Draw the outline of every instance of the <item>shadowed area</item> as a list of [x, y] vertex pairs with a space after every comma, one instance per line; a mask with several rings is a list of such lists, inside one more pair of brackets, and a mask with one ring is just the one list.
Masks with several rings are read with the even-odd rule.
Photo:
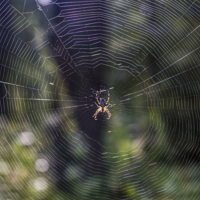
[[19, 200], [28, 198], [50, 200], [126, 199], [147, 200], [175, 199], [198, 200], [200, 195], [199, 188], [199, 103], [200, 91], [199, 87], [200, 65], [199, 55], [200, 51], [199, 32], [200, 11], [198, 1], [151, 1], [90, 0], [86, 1], [80, 0], [1, 0], [0, 5], [0, 141], [1, 146], [0, 157], [0, 178], [1, 198]]

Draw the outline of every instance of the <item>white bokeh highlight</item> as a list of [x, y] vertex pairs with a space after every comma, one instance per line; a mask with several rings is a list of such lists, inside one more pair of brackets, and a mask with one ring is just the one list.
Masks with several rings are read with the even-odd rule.
[[22, 145], [28, 146], [33, 144], [35, 139], [32, 133], [30, 132], [22, 132], [20, 136], [19, 135], [19, 139]]
[[45, 6], [43, 5], [47, 5], [51, 3], [51, 0], [38, 0], [38, 2], [39, 4]]
[[46, 172], [49, 168], [49, 164], [47, 160], [43, 159], [38, 159], [37, 161], [36, 159], [35, 166], [36, 170], [40, 172]]
[[43, 177], [37, 177], [39, 178], [35, 179], [33, 184], [35, 189], [35, 190], [40, 191], [46, 190], [48, 186], [47, 180]]

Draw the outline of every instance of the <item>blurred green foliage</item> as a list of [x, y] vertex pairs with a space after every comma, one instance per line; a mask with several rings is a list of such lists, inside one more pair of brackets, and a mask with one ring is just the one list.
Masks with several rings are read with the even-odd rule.
[[[72, 162], [68, 164], [63, 178], [68, 180], [65, 191], [59, 191], [53, 178], [50, 169], [47, 165], [46, 162], [51, 166], [53, 162], [51, 155], [52, 146], [49, 142], [51, 137], [56, 140], [53, 136], [47, 134], [47, 123], [51, 124], [54, 129], [59, 129], [56, 123], [57, 117], [48, 114], [44, 125], [39, 125], [39, 121], [31, 126], [27, 124], [21, 124], [8, 115], [1, 115], [0, 119], [1, 135], [0, 142], [1, 146], [0, 155], [0, 200], [6, 200], [10, 199], [19, 200], [28, 200], [32, 199], [45, 200], [91, 199], [102, 200], [124, 197], [127, 199], [138, 199], [141, 193], [140, 189], [145, 191], [141, 199], [150, 200], [154, 199], [158, 200], [197, 199], [200, 195], [199, 185], [200, 183], [200, 173], [197, 164], [179, 165], [176, 161], [176, 155], [172, 154], [177, 138], [170, 140], [169, 136], [170, 132], [167, 126], [167, 119], [163, 118], [163, 112], [157, 107], [152, 104], [148, 105], [152, 89], [142, 91], [145, 86], [141, 86], [141, 95], [127, 102], [112, 106], [110, 110], [113, 115], [105, 132], [102, 145], [106, 147], [107, 153], [103, 147], [102, 150], [103, 158], [106, 164], [106, 175], [85, 175], [83, 163], [88, 155], [86, 142], [79, 136], [72, 132], [65, 134], [68, 140], [77, 144], [68, 146], [72, 157], [76, 158], [76, 162]], [[117, 80], [119, 86], [123, 85], [126, 78], [129, 84], [135, 86], [137, 83], [129, 72], [111, 73], [105, 72], [105, 80], [112, 85], [111, 83]], [[26, 113], [30, 108], [28, 103], [24, 103], [21, 98], [15, 101], [19, 106], [13, 106], [13, 112], [20, 113]], [[147, 22], [146, 16], [137, 14], [130, 11], [130, 21], [139, 18], [138, 26], [145, 26]], [[9, 93], [15, 98], [23, 96], [25, 90], [17, 88], [13, 86], [8, 86]], [[121, 98], [121, 87], [115, 87], [111, 90], [111, 103]], [[76, 119], [73, 118], [69, 124], [63, 120], [63, 125], [66, 129], [78, 131]], [[153, 94], [159, 95], [151, 101], [167, 98], [170, 93], [169, 91], [165, 97], [161, 90], [165, 88], [162, 84], [159, 89]], [[179, 18], [175, 18], [172, 23], [181, 33], [188, 27], [182, 23], [176, 23]], [[116, 43], [110, 39], [110, 51], [117, 46], [119, 54], [124, 49], [121, 42]], [[179, 49], [175, 49], [166, 59], [176, 61], [179, 56]], [[55, 70], [54, 66], [46, 64], [44, 68], [46, 72], [50, 73]], [[72, 102], [60, 101], [61, 107], [73, 106]], [[127, 100], [138, 88], [131, 87], [128, 92]], [[44, 107], [50, 109], [54, 108], [54, 102], [46, 102]], [[54, 82], [45, 87], [47, 91], [54, 92], [53, 88]], [[139, 38], [135, 37], [127, 47], [128, 48], [138, 42]], [[174, 161], [167, 164], [166, 160], [170, 158], [169, 155], [174, 155]], [[38, 126], [40, 130], [40, 137], [36, 136], [33, 130], [37, 129]], [[151, 77], [153, 72], [149, 71], [143, 77], [143, 79]], [[26, 70], [29, 75], [33, 73], [31, 66]], [[40, 18], [34, 18], [34, 23], [38, 26]], [[148, 57], [143, 64], [146, 65], [152, 62]], [[37, 164], [39, 159], [45, 159], [38, 167]], [[16, 71], [10, 78], [16, 77], [19, 73]], [[27, 86], [32, 85], [24, 76], [24, 81], [27, 81]], [[56, 80], [63, 78], [60, 74], [57, 74]], [[65, 99], [59, 95], [55, 97], [59, 100]], [[164, 23], [162, 18], [158, 18], [159, 23]], [[174, 118], [178, 118], [178, 113], [173, 113]], [[44, 90], [40, 97], [46, 97]], [[53, 94], [47, 96], [52, 99], [54, 98]], [[29, 3], [35, 6], [35, 1]], [[153, 81], [146, 84], [150, 85], [154, 83]], [[144, 134], [150, 130], [151, 134]], [[70, 111], [71, 116], [73, 117], [73, 111]], [[25, 93], [30, 98], [31, 94]], [[188, 141], [182, 141], [186, 145]], [[45, 54], [49, 55], [48, 49]], [[139, 180], [140, 185], [136, 184]], [[42, 81], [38, 83], [43, 85]], [[173, 107], [174, 110], [179, 107]], [[131, 36], [127, 34], [127, 38]]]

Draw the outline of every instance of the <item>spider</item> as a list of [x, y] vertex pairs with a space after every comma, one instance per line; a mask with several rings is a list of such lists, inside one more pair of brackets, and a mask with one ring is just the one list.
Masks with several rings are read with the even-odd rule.
[[104, 98], [100, 98], [100, 100], [99, 102], [98, 98], [97, 94], [98, 96], [98, 91], [96, 91], [96, 98], [97, 104], [95, 101], [95, 103], [98, 108], [93, 116], [95, 120], [97, 120], [97, 116], [99, 112], [107, 112], [108, 116], [107, 120], [108, 119], [110, 119], [111, 115], [110, 110], [109, 112], [108, 108], [110, 104], [109, 105], [109, 101], [110, 95], [108, 90], [108, 99], [106, 103], [106, 100]]

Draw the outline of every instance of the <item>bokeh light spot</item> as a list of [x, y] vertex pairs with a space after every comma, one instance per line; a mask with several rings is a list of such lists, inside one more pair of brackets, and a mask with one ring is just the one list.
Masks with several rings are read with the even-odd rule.
[[38, 0], [38, 3], [44, 6], [44, 5], [48, 5], [51, 1], [52, 0]]
[[38, 159], [35, 164], [35, 166], [36, 170], [40, 172], [44, 172], [48, 170], [49, 168], [49, 162], [48, 164], [47, 160], [43, 159]]
[[38, 191], [39, 191], [47, 189], [48, 185], [46, 179], [43, 177], [38, 177], [38, 178], [34, 180], [34, 188]]
[[22, 132], [19, 138], [21, 143], [26, 146], [33, 144], [35, 139], [32, 133], [30, 132]]

